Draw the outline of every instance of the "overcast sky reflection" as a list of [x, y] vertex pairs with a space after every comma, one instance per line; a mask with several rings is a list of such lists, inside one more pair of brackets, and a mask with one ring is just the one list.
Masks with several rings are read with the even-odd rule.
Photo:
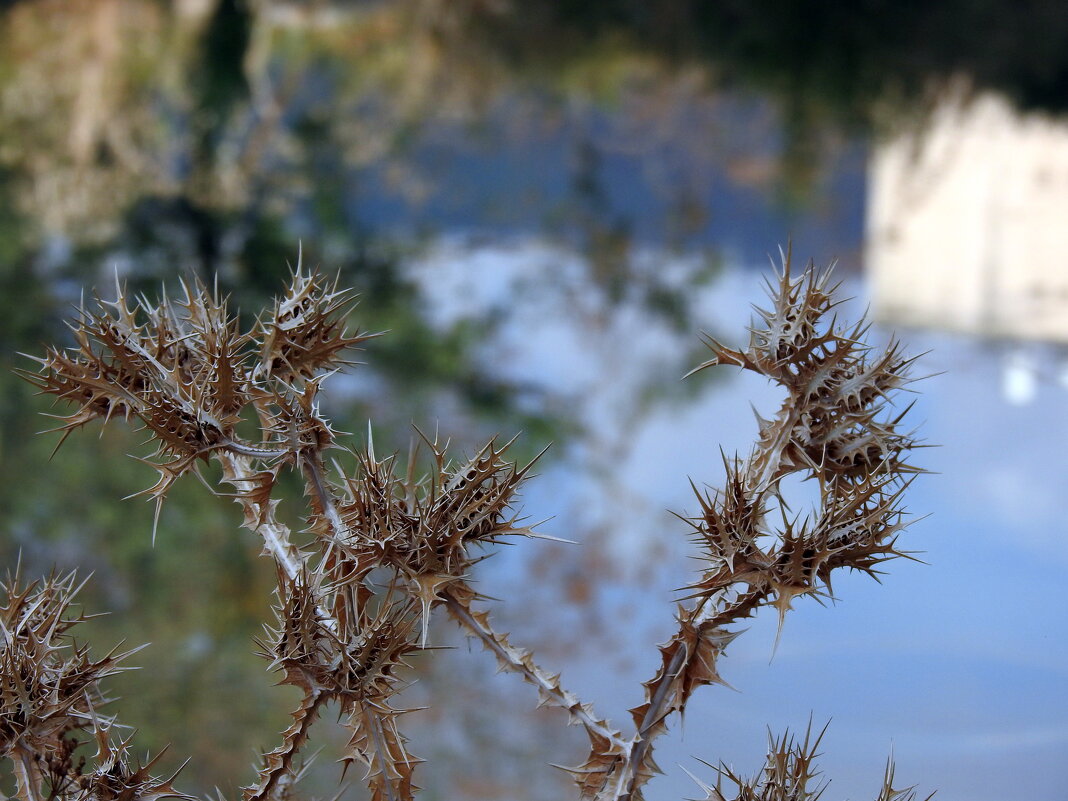
[[[678, 764], [710, 781], [713, 773], [692, 758], [723, 759], [748, 774], [758, 770], [768, 725], [775, 731], [831, 720], [820, 763], [834, 780], [828, 798], [872, 798], [886, 757], [893, 749], [901, 781], [937, 791], [941, 801], [1060, 801], [1059, 767], [1068, 753], [1068, 618], [1062, 596], [1068, 556], [1062, 499], [1068, 496], [1066, 407], [1068, 390], [1041, 376], [1027, 405], [1014, 404], [1003, 390], [1007, 350], [961, 337], [902, 331], [911, 352], [927, 351], [916, 372], [934, 375], [918, 384], [913, 419], [932, 448], [920, 450], [915, 461], [935, 472], [916, 481], [906, 507], [919, 519], [902, 538], [927, 563], [891, 562], [882, 586], [863, 577], [843, 576], [834, 585], [840, 604], [825, 608], [804, 599], [795, 605], [773, 661], [774, 615], [763, 615], [732, 646], [722, 672], [738, 693], [720, 687], [697, 693], [682, 730], [675, 728], [657, 758], [668, 774], [650, 786], [651, 799], [689, 797], [697, 790]], [[611, 530], [615, 555], [622, 563], [659, 559], [651, 583], [621, 584], [601, 600], [626, 605], [630, 615], [604, 610], [605, 639], [629, 643], [619, 669], [608, 674], [595, 658], [579, 654], [564, 669], [565, 683], [618, 719], [638, 700], [636, 687], [656, 665], [654, 642], [668, 635], [671, 589], [685, 583], [692, 571], [685, 531], [665, 510], [694, 511], [686, 477], [716, 485], [722, 470], [718, 448], [746, 449], [755, 431], [750, 405], [772, 413], [780, 397], [760, 380], [730, 369], [690, 398], [635, 411], [633, 395], [658, 367], [690, 345], [626, 306], [599, 317], [594, 299], [582, 296], [580, 259], [535, 242], [470, 251], [455, 241], [444, 245], [416, 267], [435, 313], [445, 320], [502, 303], [511, 307], [496, 355], [511, 374], [572, 391], [575, 414], [588, 425], [589, 441], [573, 443], [562, 460], [530, 484], [525, 511], [535, 520], [557, 515], [541, 527], [551, 536], [576, 537], [574, 528]], [[719, 335], [737, 336], [748, 319], [748, 303], [761, 300], [762, 268], [728, 268], [699, 298], [701, 315]], [[506, 597], [509, 570], [487, 571], [487, 593]], [[847, 306], [851, 314], [864, 310], [864, 286], [850, 279], [844, 292], [858, 296]], [[552, 276], [536, 289], [513, 282], [533, 275]], [[664, 255], [666, 273], [687, 268]], [[553, 314], [565, 297], [571, 297], [571, 312]], [[523, 620], [509, 622], [522, 636]]]

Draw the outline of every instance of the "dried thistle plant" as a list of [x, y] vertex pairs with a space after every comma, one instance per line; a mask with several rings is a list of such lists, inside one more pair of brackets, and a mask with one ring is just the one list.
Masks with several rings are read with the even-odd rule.
[[[72, 602], [81, 585], [76, 585], [74, 574], [47, 577], [44, 581], [25, 583], [17, 569], [0, 586], [0, 756], [9, 758], [13, 766], [20, 798], [26, 801], [43, 801], [57, 798], [108, 801], [132, 798], [151, 800], [167, 797], [186, 797], [172, 786], [173, 776], [165, 780], [151, 776], [150, 770], [158, 757], [139, 767], [130, 761], [129, 742], [110, 738], [114, 721], [98, 711], [108, 702], [98, 687], [101, 680], [124, 670], [119, 664], [138, 649], [122, 652], [113, 651], [96, 661], [90, 657], [88, 647], [73, 640], [70, 630], [86, 618], [72, 609]], [[84, 759], [75, 759], [80, 734], [91, 733], [98, 748], [91, 768], [87, 768]]]
[[[652, 756], [656, 740], [701, 685], [722, 683], [717, 660], [740, 631], [734, 625], [767, 605], [776, 609], [780, 624], [798, 596], [830, 597], [833, 572], [843, 567], [877, 576], [882, 562], [907, 554], [896, 545], [905, 523], [901, 496], [918, 470], [906, 460], [916, 442], [891, 404], [910, 381], [911, 362], [895, 341], [878, 351], [865, 344], [866, 325], [838, 326], [829, 274], [810, 267], [796, 278], [786, 254], [781, 273], [768, 286], [771, 308], [759, 309], [746, 349], [735, 350], [707, 338], [712, 357], [693, 371], [728, 364], [761, 374], [784, 388], [787, 398], [774, 417], [759, 420], [759, 438], [748, 456], [725, 457], [726, 481], [717, 491], [695, 490], [701, 514], [685, 520], [702, 554], [702, 567], [677, 609], [677, 630], [661, 648], [661, 663], [623, 735], [495, 628], [469, 580], [470, 568], [506, 538], [538, 536], [518, 518], [515, 498], [530, 469], [507, 460], [508, 443], [489, 442], [468, 460], [451, 461], [444, 444], [420, 434], [406, 465], [376, 455], [370, 437], [349, 471], [324, 457], [338, 437], [317, 407], [321, 384], [368, 337], [344, 328], [352, 298], [322, 276], [297, 268], [283, 297], [248, 331], [242, 331], [217, 291], [195, 283], [176, 301], [132, 298], [119, 286], [116, 300], [82, 309], [72, 325], [76, 347], [48, 350], [28, 378], [44, 392], [77, 406], [57, 427], [64, 436], [94, 420], [135, 419], [152, 437], [159, 480], [144, 493], [161, 505], [175, 481], [212, 458], [222, 466], [222, 480], [244, 511], [244, 525], [260, 535], [279, 575], [274, 620], [258, 644], [271, 669], [303, 694], [278, 747], [264, 755], [256, 779], [243, 789], [245, 801], [290, 798], [310, 729], [326, 703], [336, 703], [350, 736], [341, 762], [359, 766], [374, 801], [414, 799], [417, 758], [408, 751], [394, 702], [408, 658], [426, 647], [428, 621], [439, 607], [495, 656], [500, 665], [537, 687], [541, 703], [562, 708], [588, 734], [591, 749], [583, 764], [569, 769], [583, 801], [639, 801], [644, 784], [659, 770]], [[0, 619], [0, 753], [14, 764], [21, 801], [85, 798], [150, 799], [180, 795], [173, 784], [128, 761], [128, 743], [109, 736], [115, 721], [102, 715], [99, 681], [121, 670], [115, 652], [95, 662], [67, 633], [82, 617], [70, 614], [73, 576], [24, 585], [17, 574], [4, 584]], [[820, 739], [809, 729], [803, 740], [772, 736], [765, 769], [751, 781], [720, 765], [717, 786], [701, 785], [708, 799], [726, 801], [724, 782], [734, 786], [732, 801], [816, 801], [826, 789], [813, 765]], [[298, 471], [305, 485], [311, 543], [298, 549], [276, 514], [277, 477], [283, 469]], [[792, 515], [782, 497], [782, 481], [791, 476], [817, 480], [819, 505], [806, 516]], [[891, 763], [876, 801], [914, 801], [915, 791], [894, 789]], [[98, 743], [92, 768], [72, 758], [81, 733]], [[424, 476], [418, 469], [417, 448], [427, 447], [433, 464]]]

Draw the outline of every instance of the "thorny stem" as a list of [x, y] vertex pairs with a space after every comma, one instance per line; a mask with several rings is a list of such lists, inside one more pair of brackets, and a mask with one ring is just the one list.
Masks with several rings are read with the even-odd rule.
[[[249, 457], [229, 451], [218, 451], [217, 455], [222, 466], [225, 478], [235, 486], [248, 521], [257, 521], [255, 529], [263, 538], [266, 549], [292, 582], [303, 582], [304, 562], [289, 540], [289, 528], [275, 519], [272, 505], [258, 503], [247, 495], [256, 488]], [[261, 778], [258, 792], [250, 793], [247, 798], [263, 798], [289, 774], [292, 758], [301, 739], [305, 739], [320, 706], [327, 700], [326, 695], [316, 694], [302, 711], [303, 716], [296, 721], [297, 731], [289, 742], [295, 746], [286, 751], [287, 742], [273, 753], [281, 752], [281, 761], [275, 770], [271, 770], [269, 754], [264, 768], [268, 773], [265, 781]], [[340, 627], [336, 618], [317, 602], [314, 611], [329, 631], [338, 632]]]
[[289, 528], [275, 520], [270, 509], [265, 509], [244, 494], [255, 489], [254, 474], [248, 457], [224, 451], [217, 451], [217, 455], [222, 466], [226, 480], [234, 485], [238, 491], [240, 502], [250, 517], [261, 521], [255, 530], [263, 537], [266, 548], [274, 559], [282, 568], [290, 580], [298, 582], [303, 566], [302, 561], [289, 540]]
[[[245, 789], [245, 800], [252, 801], [270, 797], [275, 789], [283, 785], [286, 779], [292, 775], [292, 761], [302, 745], [306, 742], [311, 725], [315, 722], [320, 709], [330, 696], [315, 688], [302, 701], [300, 707], [293, 713], [294, 723], [283, 735], [284, 741], [282, 745], [264, 757], [264, 765], [259, 774], [259, 783]], [[278, 797], [285, 797], [279, 793]]]
[[737, 597], [730, 606], [709, 617], [706, 622], [712, 627], [716, 627], [742, 619], [754, 613], [765, 600], [768, 594], [767, 589], [752, 589]]
[[446, 590], [443, 598], [448, 609], [467, 631], [481, 640], [487, 648], [497, 656], [501, 664], [511, 671], [518, 673], [535, 686], [555, 705], [568, 711], [572, 717], [590, 730], [613, 744], [625, 749], [627, 744], [620, 736], [592, 713], [589, 707], [578, 702], [577, 698], [567, 691], [535, 665], [526, 663], [513, 647], [508, 644], [487, 624], [476, 618], [466, 603], [455, 596], [451, 590]]
[[[216, 451], [223, 468], [224, 476], [238, 491], [238, 499], [246, 513], [246, 519], [259, 521], [254, 530], [263, 537], [266, 549], [292, 582], [301, 582], [305, 564], [290, 541], [288, 527], [276, 520], [270, 504], [265, 507], [246, 495], [255, 489], [254, 472], [247, 457], [224, 451]], [[338, 631], [338, 621], [326, 610], [316, 603], [316, 613], [330, 631]]]
[[390, 771], [393, 767], [392, 758], [386, 751], [385, 737], [382, 728], [382, 721], [379, 715], [365, 704], [361, 704], [364, 717], [369, 723], [370, 732], [375, 745], [376, 756], [380, 764], [387, 801], [395, 801], [396, 797], [393, 790]]
[[22, 746], [15, 748], [12, 756], [17, 782], [19, 798], [23, 801], [41, 801], [36, 768], [33, 763], [33, 754]]
[[[643, 763], [651, 751], [657, 734], [654, 724], [664, 716], [664, 710], [671, 698], [671, 688], [673, 681], [683, 669], [690, 655], [687, 648], [681, 647], [675, 651], [670, 662], [659, 678], [656, 689], [650, 699], [649, 706], [637, 731], [633, 749], [623, 768], [626, 774], [623, 784], [625, 790], [617, 801], [631, 801], [637, 779], [640, 774]], [[752, 590], [739, 596], [729, 607], [705, 618], [705, 602], [698, 603], [689, 616], [689, 622], [694, 623], [704, 616], [706, 625], [717, 626], [746, 617], [760, 605], [766, 594], [764, 590]]]
[[[318, 502], [331, 530], [331, 545], [341, 539], [346, 529], [345, 525], [339, 514], [335, 497], [326, 480], [322, 460], [318, 450], [302, 456], [301, 463], [306, 479]], [[383, 779], [386, 801], [396, 801], [392, 778], [393, 772], [397, 770], [394, 764], [394, 755], [388, 751], [383, 726], [382, 717], [366, 704], [361, 703], [363, 714], [369, 725], [371, 736], [375, 746], [375, 753]]]
[[[335, 569], [337, 564], [331, 557], [346, 528], [337, 509], [337, 502], [327, 483], [321, 455], [317, 450], [301, 456], [300, 463], [309, 488], [315, 496], [331, 530], [331, 534], [324, 552], [324, 566], [333, 562]], [[336, 579], [336, 568], [333, 575]]]
[[225, 449], [239, 455], [262, 459], [280, 458], [285, 456], [289, 453], [288, 449], [274, 449], [254, 446], [247, 443], [231, 439], [226, 439], [223, 443]]
[[678, 648], [673, 655], [652, 698], [636, 734], [634, 747], [624, 765], [623, 769], [626, 775], [623, 785], [625, 789], [618, 801], [630, 801], [643, 763], [652, 746], [655, 735], [652, 731], [657, 721], [663, 717], [663, 711], [670, 697], [670, 689], [674, 679], [681, 671], [689, 655], [686, 648]]
[[337, 510], [337, 505], [332, 493], [327, 486], [322, 461], [318, 452], [313, 452], [301, 457], [301, 463], [310, 487], [313, 491], [332, 530], [334, 540], [340, 539], [346, 528]]
[[[634, 737], [634, 746], [622, 768], [625, 773], [624, 790], [617, 801], [631, 801], [644, 762], [651, 751], [656, 734], [655, 724], [664, 717], [664, 711], [670, 701], [672, 683], [683, 668], [689, 656], [687, 649], [680, 647], [675, 651], [669, 664], [660, 676], [646, 711]], [[782, 457], [800, 413], [799, 407], [794, 406], [780, 419], [773, 442], [761, 445], [761, 451], [767, 457], [756, 476], [750, 473], [749, 487], [762, 505], [782, 466]], [[745, 593], [727, 609], [710, 617], [717, 623], [725, 623], [747, 615], [763, 600], [763, 591]], [[689, 622], [695, 622], [704, 615], [705, 604], [701, 602], [689, 613]], [[751, 469], [756, 459], [751, 457], [749, 465]]]

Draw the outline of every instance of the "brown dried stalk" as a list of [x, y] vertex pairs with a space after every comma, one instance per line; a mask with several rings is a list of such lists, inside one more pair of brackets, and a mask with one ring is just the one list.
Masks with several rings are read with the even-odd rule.
[[[914, 359], [904, 357], [896, 341], [877, 353], [862, 342], [867, 329], [863, 322], [844, 330], [828, 317], [835, 306], [829, 273], [810, 268], [799, 278], [792, 277], [788, 253], [776, 283], [767, 285], [772, 308], [758, 309], [759, 323], [750, 328], [749, 347], [737, 351], [707, 337], [713, 357], [690, 373], [718, 365], [733, 365], [764, 375], [786, 389], [787, 397], [774, 419], [759, 419], [759, 440], [748, 458], [725, 459], [726, 486], [711, 494], [694, 489], [703, 514], [689, 521], [708, 565], [692, 587], [693, 605], [678, 614], [679, 630], [661, 650], [664, 664], [647, 683], [645, 703], [632, 710], [636, 731], [629, 752], [599, 751], [595, 741], [583, 779], [584, 799], [641, 799], [641, 787], [657, 770], [651, 748], [672, 712], [682, 713], [694, 688], [723, 681], [714, 668], [719, 654], [737, 633], [724, 628], [768, 605], [776, 608], [781, 626], [794, 598], [804, 595], [830, 595], [832, 571], [844, 567], [877, 576], [880, 563], [905, 554], [896, 547], [897, 534], [905, 527], [899, 499], [918, 470], [905, 461], [915, 439], [897, 428], [905, 412], [890, 416], [891, 397], [910, 383], [909, 369]], [[779, 490], [783, 478], [796, 474], [819, 482], [820, 506], [809, 518], [792, 518]], [[599, 787], [589, 785], [589, 765], [597, 767]]]
[[[72, 639], [71, 629], [86, 618], [72, 611], [73, 600], [82, 585], [75, 583], [74, 573], [61, 577], [53, 575], [42, 582], [23, 583], [18, 570], [0, 584], [0, 756], [11, 759], [17, 781], [18, 797], [27, 801], [43, 801], [55, 798], [102, 799], [134, 798], [152, 800], [167, 797], [186, 797], [172, 787], [173, 776], [165, 780], [151, 776], [150, 770], [160, 756], [137, 768], [129, 760], [129, 742], [114, 743], [108, 736], [114, 721], [97, 712], [107, 701], [98, 688], [102, 679], [124, 671], [120, 663], [138, 649], [122, 652], [112, 651], [97, 661], [90, 658], [88, 648]], [[91, 770], [73, 756], [84, 732], [92, 732], [98, 746]]]
[[[244, 525], [260, 535], [278, 573], [276, 620], [259, 643], [263, 656], [302, 696], [278, 747], [264, 755], [256, 780], [244, 789], [245, 801], [287, 798], [300, 770], [300, 753], [324, 704], [336, 702], [350, 736], [342, 764], [359, 763], [374, 801], [408, 801], [415, 796], [414, 769], [420, 760], [409, 753], [391, 700], [400, 688], [399, 669], [427, 643], [429, 619], [438, 606], [508, 669], [536, 687], [542, 703], [561, 708], [586, 731], [592, 748], [584, 764], [569, 769], [584, 801], [637, 801], [656, 768], [652, 746], [699, 686], [722, 683], [717, 658], [738, 634], [731, 625], [771, 605], [781, 621], [799, 595], [830, 596], [832, 572], [842, 567], [877, 575], [880, 563], [906, 554], [895, 546], [904, 524], [900, 497], [917, 470], [906, 461], [914, 440], [891, 410], [893, 396], [908, 385], [911, 362], [894, 342], [878, 352], [863, 344], [866, 326], [837, 327], [828, 275], [811, 268], [795, 279], [788, 254], [744, 350], [731, 349], [709, 338], [712, 358], [697, 369], [730, 364], [762, 374], [785, 388], [788, 398], [774, 418], [760, 421], [759, 440], [748, 457], [725, 458], [726, 482], [718, 491], [695, 490], [701, 513], [687, 520], [705, 564], [677, 613], [677, 630], [661, 649], [661, 668], [645, 683], [645, 701], [631, 711], [633, 732], [625, 737], [493, 627], [467, 577], [486, 549], [514, 536], [537, 536], [516, 517], [516, 494], [530, 471], [505, 459], [508, 445], [490, 441], [468, 460], [452, 463], [443, 444], [419, 434], [432, 459], [429, 471], [420, 477], [415, 450], [401, 471], [394, 456], [379, 459], [369, 438], [350, 472], [323, 457], [337, 437], [316, 406], [321, 383], [366, 336], [345, 331], [350, 296], [298, 264], [286, 293], [249, 331], [242, 331], [217, 292], [195, 283], [178, 302], [132, 299], [119, 286], [117, 299], [82, 311], [72, 326], [76, 347], [47, 350], [38, 372], [24, 374], [43, 391], [78, 406], [57, 428], [65, 436], [93, 420], [136, 419], [153, 437], [159, 481], [145, 492], [160, 506], [175, 480], [214, 458], [244, 515]], [[172, 785], [126, 763], [126, 743], [114, 745], [107, 734], [113, 722], [98, 715], [100, 679], [119, 671], [114, 653], [97, 662], [67, 640], [72, 577], [23, 587], [16, 576], [4, 586], [7, 606], [0, 607], [0, 755], [12, 759], [22, 801], [104, 797], [151, 798], [179, 795]], [[787, 735], [772, 740], [765, 772], [750, 782], [721, 767], [719, 782], [706, 798], [723, 801], [722, 780], [735, 784], [738, 799], [815, 801], [826, 785], [809, 788], [816, 745], [810, 730], [800, 745]], [[283, 469], [296, 470], [304, 479], [312, 544], [298, 549], [276, 514], [275, 482]], [[816, 478], [821, 503], [808, 517], [791, 516], [779, 490], [784, 477]], [[71, 732], [90, 731], [98, 742], [97, 768], [87, 773], [71, 762]], [[914, 792], [895, 790], [889, 765], [879, 801], [913, 801]], [[240, 435], [254, 419], [260, 428], [255, 439]]]

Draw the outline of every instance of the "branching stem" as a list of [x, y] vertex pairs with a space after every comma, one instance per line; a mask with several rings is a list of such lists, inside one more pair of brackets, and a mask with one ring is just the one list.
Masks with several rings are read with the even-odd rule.
[[289, 528], [275, 519], [272, 510], [253, 500], [248, 494], [256, 490], [255, 472], [252, 468], [248, 457], [225, 451], [216, 452], [223, 469], [225, 479], [234, 485], [239, 494], [238, 499], [245, 510], [247, 518], [260, 521], [255, 529], [263, 538], [266, 549], [291, 581], [299, 581], [304, 564], [289, 540]]
[[[275, 518], [272, 504], [258, 503], [249, 496], [256, 489], [255, 474], [247, 457], [224, 451], [218, 451], [217, 455], [222, 465], [225, 479], [238, 489], [238, 499], [245, 511], [247, 521], [257, 521], [253, 529], [263, 538], [266, 549], [290, 580], [295, 583], [303, 582], [306, 565], [289, 539], [289, 528]], [[336, 618], [320, 605], [316, 603], [316, 611], [320, 619], [329, 630], [336, 632], [340, 629]]]
[[623, 794], [619, 796], [619, 801], [630, 801], [635, 789], [635, 785], [645, 759], [652, 749], [652, 745], [657, 733], [655, 727], [657, 722], [663, 718], [671, 696], [671, 689], [674, 679], [680, 674], [689, 655], [686, 647], [676, 649], [670, 662], [660, 678], [659, 683], [651, 698], [650, 703], [636, 734], [634, 747], [624, 765], [625, 776], [620, 785], [625, 788]]
[[375, 746], [375, 752], [383, 778], [383, 786], [385, 790], [387, 801], [396, 801], [392, 779], [392, 755], [387, 750], [386, 740], [382, 727], [382, 721], [380, 716], [366, 704], [363, 704], [363, 716], [368, 722], [372, 739]]
[[468, 633], [480, 639], [505, 668], [521, 675], [524, 679], [538, 688], [544, 698], [554, 705], [567, 710], [573, 719], [614, 745], [627, 749], [627, 743], [619, 734], [592, 713], [591, 707], [580, 703], [574, 695], [560, 686], [559, 682], [535, 665], [525, 654], [509, 644], [505, 638], [497, 634], [489, 625], [485, 618], [476, 617], [467, 604], [447, 589], [443, 595], [447, 608]]
[[19, 798], [23, 801], [41, 801], [38, 772], [33, 762], [33, 754], [24, 747], [20, 746], [15, 748], [12, 755], [17, 783]]
[[316, 451], [302, 456], [301, 461], [302, 467], [309, 486], [313, 492], [332, 531], [333, 540], [339, 540], [345, 532], [346, 527], [339, 514], [336, 501], [326, 482], [325, 473], [320, 454]]
[[[656, 724], [663, 718], [672, 698], [671, 689], [675, 679], [684, 669], [687, 661], [692, 655], [686, 647], [681, 647], [676, 650], [667, 666], [657, 678], [648, 707], [635, 736], [633, 749], [623, 766], [624, 778], [617, 786], [625, 788], [615, 801], [631, 801], [635, 792], [637, 780], [642, 773], [643, 764], [652, 751], [654, 741], [665, 729], [656, 730]], [[766, 598], [766, 590], [752, 590], [742, 594], [724, 609], [714, 614], [707, 614], [705, 602], [699, 602], [688, 616], [688, 622], [696, 623], [704, 618], [704, 625], [715, 627], [749, 616]]]

